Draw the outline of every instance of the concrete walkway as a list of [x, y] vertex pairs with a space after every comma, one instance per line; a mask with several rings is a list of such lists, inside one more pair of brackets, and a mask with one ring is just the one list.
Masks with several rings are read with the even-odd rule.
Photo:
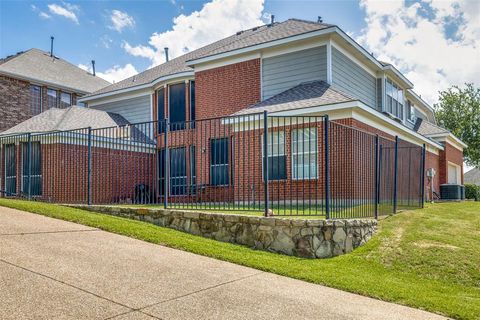
[[79, 225], [19, 211], [0, 207], [0, 319], [227, 319], [443, 319], [437, 315], [325, 287], [283, 277], [197, 255], [152, 244]]

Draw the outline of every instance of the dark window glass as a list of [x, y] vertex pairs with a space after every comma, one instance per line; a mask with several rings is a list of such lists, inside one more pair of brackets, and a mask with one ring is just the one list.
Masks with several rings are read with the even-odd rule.
[[229, 142], [228, 138], [222, 138], [220, 139], [212, 139], [210, 143], [210, 185], [229, 185]]
[[195, 146], [191, 146], [190, 149], [190, 173], [191, 185], [194, 186], [196, 185], [196, 151]]
[[31, 111], [32, 115], [36, 115], [42, 112], [41, 90], [41, 86], [32, 85], [30, 86], [31, 100]]
[[9, 144], [4, 146], [5, 166], [5, 191], [7, 195], [16, 194], [16, 146], [13, 144]]
[[42, 179], [41, 156], [41, 146], [39, 142], [32, 142], [30, 148], [30, 161], [29, 163], [28, 148], [28, 143], [22, 143], [22, 192], [28, 195], [29, 187], [29, 183], [31, 184], [30, 191], [30, 195], [34, 196], [38, 196], [42, 194]]
[[190, 118], [193, 122], [196, 119], [195, 114], [195, 81], [191, 81], [190, 84]]
[[[285, 143], [285, 131], [276, 131], [268, 133], [267, 139], [268, 159], [268, 180], [281, 180], [286, 179], [287, 175], [286, 166]], [[264, 151], [262, 147], [263, 158], [264, 156]], [[262, 139], [263, 142], [263, 136]]]
[[164, 132], [165, 128], [165, 122], [163, 121], [165, 118], [165, 111], [164, 106], [165, 102], [165, 98], [164, 94], [165, 90], [164, 88], [157, 90], [157, 119], [159, 124], [158, 127], [158, 133], [160, 133]]
[[[169, 195], [182, 195], [186, 194], [187, 189], [186, 158], [186, 147], [176, 148], [169, 149], [169, 156], [170, 160], [169, 167], [169, 173], [170, 179], [169, 183], [170, 187]], [[164, 195], [165, 167], [165, 149], [160, 150], [158, 155], [159, 189], [160, 194]]]
[[186, 114], [185, 84], [186, 83], [179, 83], [181, 84], [176, 84], [169, 86], [170, 93], [169, 96], [170, 101], [169, 102], [169, 119], [171, 124], [170, 131], [180, 130], [185, 128]]
[[48, 109], [57, 107], [57, 91], [53, 89], [47, 89], [47, 107]]

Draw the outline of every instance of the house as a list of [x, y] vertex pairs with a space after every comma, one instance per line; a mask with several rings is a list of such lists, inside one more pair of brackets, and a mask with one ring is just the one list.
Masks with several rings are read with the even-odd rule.
[[467, 184], [474, 184], [480, 186], [480, 169], [476, 168], [473, 168], [464, 174], [464, 183]]
[[41, 50], [35, 48], [0, 59], [0, 132], [5, 130], [42, 112], [51, 108], [63, 108], [77, 104], [78, 98], [109, 85], [110, 83], [85, 71], [66, 61]]
[[[90, 197], [98, 202], [109, 201], [114, 198], [134, 198], [135, 185], [148, 180], [146, 167], [155, 166], [154, 156], [156, 148], [154, 142], [134, 126], [130, 127], [130, 123], [125, 118], [118, 114], [77, 106], [71, 106], [64, 108], [51, 108], [7, 130], [0, 135], [1, 152], [0, 171], [1, 169], [2, 194], [8, 196], [27, 196], [60, 203], [87, 203]], [[121, 161], [124, 163], [123, 167], [115, 164]], [[90, 179], [86, 174], [89, 170], [92, 174]], [[90, 185], [97, 186], [90, 189]]]
[[[467, 146], [448, 131], [436, 125], [434, 110], [413, 89], [413, 83], [392, 65], [378, 60], [350, 37], [336, 25], [292, 19], [282, 22], [275, 22], [243, 31], [168, 61], [156, 67], [87, 95], [79, 99], [90, 108], [121, 114], [130, 122], [159, 122], [166, 118], [179, 130], [192, 128], [185, 123], [203, 121], [205, 134], [199, 133], [197, 124], [197, 136], [202, 136], [201, 153], [192, 148], [192, 140], [172, 138], [169, 147], [182, 164], [174, 179], [182, 186], [194, 180], [196, 185], [211, 186], [221, 185], [239, 188], [240, 178], [227, 167], [240, 164], [236, 154], [216, 159], [214, 152], [230, 152], [228, 139], [211, 135], [212, 119], [227, 117], [243, 118], [243, 131], [262, 121], [254, 115], [267, 111], [269, 116], [316, 117], [328, 115], [331, 122], [347, 125], [392, 140], [396, 137], [414, 146], [425, 147], [425, 164], [428, 174], [425, 178], [426, 194], [439, 190], [439, 185], [445, 183], [463, 183], [463, 149]], [[319, 176], [321, 163], [317, 161], [321, 140], [320, 123], [310, 143], [318, 146], [314, 153], [308, 154], [310, 163], [300, 163], [291, 141], [306, 136], [306, 132], [291, 130], [287, 124], [283, 130], [274, 129], [268, 138], [270, 148], [276, 155], [270, 159], [269, 179], [296, 181]], [[364, 164], [350, 159], [348, 165], [338, 168], [337, 177], [358, 175], [357, 168]], [[361, 153], [361, 145], [345, 135], [344, 144], [346, 154]], [[246, 145], [255, 147], [257, 154], [262, 152], [259, 142], [262, 135], [261, 131]], [[162, 147], [163, 133], [160, 129], [157, 136], [160, 155], [166, 152]], [[262, 172], [249, 175], [262, 188]], [[298, 173], [299, 167], [311, 170], [307, 175]], [[187, 188], [178, 185], [177, 193], [185, 193]], [[250, 182], [246, 188], [255, 189]], [[217, 187], [212, 194], [220, 193]], [[346, 179], [343, 184], [350, 185]]]

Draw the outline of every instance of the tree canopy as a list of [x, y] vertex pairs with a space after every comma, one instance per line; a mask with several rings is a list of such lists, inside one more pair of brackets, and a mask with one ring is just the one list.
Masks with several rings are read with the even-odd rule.
[[469, 83], [462, 87], [454, 86], [444, 91], [440, 92], [439, 102], [434, 105], [437, 122], [448, 130], [469, 146], [464, 151], [465, 162], [469, 165], [480, 167], [480, 88], [476, 88], [473, 83]]

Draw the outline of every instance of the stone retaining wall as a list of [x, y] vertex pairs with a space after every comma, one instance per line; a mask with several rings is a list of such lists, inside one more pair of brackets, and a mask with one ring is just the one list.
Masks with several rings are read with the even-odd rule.
[[105, 206], [74, 206], [83, 209], [147, 222], [163, 227], [167, 227], [220, 241], [245, 245], [252, 248], [307, 258], [326, 258], [336, 256], [350, 252], [354, 249], [366, 243], [376, 231], [377, 221], [372, 219], [352, 220], [315, 220], [269, 217], [263, 217], [214, 213], [209, 213], [186, 210], [176, 210], [128, 208]]

